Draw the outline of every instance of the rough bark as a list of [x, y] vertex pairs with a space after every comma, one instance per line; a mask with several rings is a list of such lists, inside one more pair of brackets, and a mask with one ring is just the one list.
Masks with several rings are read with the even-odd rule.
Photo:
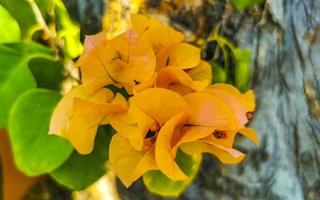
[[[221, 164], [214, 158], [205, 156], [202, 168], [194, 182], [180, 198], [185, 200], [202, 199], [298, 199], [320, 199], [320, 48], [320, 0], [267, 0], [261, 14], [257, 16], [251, 12], [234, 12], [217, 16], [223, 18], [223, 34], [232, 37], [239, 47], [252, 49], [252, 86], [255, 91], [258, 107], [251, 125], [257, 130], [261, 143], [257, 148], [249, 142], [238, 138], [238, 148], [247, 153], [247, 159], [238, 166], [226, 166]], [[165, 199], [153, 195], [144, 190], [141, 181], [135, 184], [128, 190], [119, 185], [119, 190], [123, 199]], [[208, 19], [213, 19], [219, 11], [217, 4], [201, 13], [211, 13]], [[181, 25], [188, 26], [188, 22]]]

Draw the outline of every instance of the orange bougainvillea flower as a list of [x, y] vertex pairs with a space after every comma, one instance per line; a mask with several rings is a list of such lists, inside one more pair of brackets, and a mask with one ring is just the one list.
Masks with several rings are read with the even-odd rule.
[[218, 97], [230, 105], [236, 114], [239, 121], [243, 126], [247, 123], [251, 115], [255, 108], [255, 101], [254, 96], [252, 90], [247, 91], [245, 94], [241, 94], [236, 88], [230, 85], [226, 84], [214, 84], [210, 86], [203, 92], [205, 92], [214, 96]]
[[151, 46], [142, 39], [137, 32], [130, 30], [110, 40], [107, 40], [104, 32], [98, 34], [93, 36], [86, 37], [84, 52], [77, 63], [80, 68], [83, 78], [83, 84], [88, 85], [96, 89], [112, 83], [117, 83], [121, 86], [126, 85], [129, 90], [135, 85], [135, 82], [142, 82], [149, 81], [153, 76], [155, 69], [155, 56]]
[[174, 66], [178, 67], [182, 69], [189, 69], [195, 67], [199, 64], [200, 60], [200, 49], [196, 47], [186, 43], [178, 43], [169, 48], [166, 54], [165, 54], [157, 60], [157, 63], [161, 63], [159, 67], [170, 66]]
[[102, 32], [95, 35], [89, 36], [85, 37], [84, 47], [85, 45], [84, 51], [78, 60], [76, 66], [80, 67], [81, 73], [81, 77], [82, 83], [86, 86], [88, 90], [94, 91], [101, 88], [105, 85], [113, 83], [106, 68], [107, 63], [105, 59], [108, 56], [101, 52], [107, 52], [108, 47], [105, 32]]
[[[219, 130], [229, 131], [230, 130], [237, 130], [239, 126], [240, 126], [234, 113], [230, 107], [219, 98], [203, 93], [191, 93], [184, 97], [190, 108], [191, 108], [191, 112], [188, 116], [180, 114], [171, 119], [160, 129], [156, 145], [156, 160], [160, 170], [171, 179], [176, 180], [183, 180], [185, 177], [182, 171], [177, 166], [175, 162], [175, 157], [177, 149], [182, 145], [184, 146], [188, 146], [188, 144], [199, 144], [196, 149], [202, 149], [203, 143], [210, 143], [205, 139]], [[232, 145], [223, 144], [231, 140], [233, 141], [233, 137], [228, 140], [222, 142], [222, 144], [218, 144], [211, 145], [218, 151], [223, 153], [219, 154], [215, 154], [223, 161], [231, 160], [235, 163], [244, 157], [238, 156], [243, 154], [232, 148]], [[198, 151], [200, 150], [191, 153], [201, 153], [207, 151]], [[186, 150], [186, 154], [191, 152]]]
[[[178, 113], [186, 113], [190, 112], [190, 109], [182, 96], [170, 90], [159, 88], [152, 88], [143, 91], [132, 97], [129, 100], [130, 107], [128, 111], [118, 118], [111, 117], [110, 123], [118, 133], [116, 139], [112, 139], [110, 146], [109, 156], [111, 165], [123, 183], [128, 186], [145, 172], [154, 169], [155, 163], [154, 159], [155, 155], [155, 149], [156, 135], [145, 138], [149, 131], [157, 132], [161, 126]], [[130, 161], [132, 166], [128, 169], [123, 160]], [[121, 145], [128, 144], [132, 147], [124, 149], [123, 151]], [[147, 159], [142, 162], [152, 162], [142, 164], [136, 160]], [[140, 173], [131, 170], [136, 168]], [[135, 160], [135, 162], [131, 162], [130, 159]], [[145, 159], [143, 155], [148, 156]]]
[[130, 104], [133, 104], [137, 106], [144, 112], [157, 121], [157, 123], [161, 126], [166, 122], [172, 117], [179, 113], [185, 112], [190, 114], [190, 109], [188, 105], [182, 96], [177, 93], [167, 89], [159, 88], [151, 88], [141, 92], [134, 96], [129, 99]]
[[181, 69], [177, 67], [172, 67], [168, 66], [168, 67], [161, 68], [158, 73], [156, 81], [156, 87], [167, 88], [171, 90], [175, 91], [182, 95], [185, 94], [197, 91], [201, 91], [205, 89], [206, 88], [208, 84], [208, 80], [197, 81], [193, 81], [189, 74], [185, 72]]
[[[130, 98], [130, 106], [139, 107], [143, 114], [140, 120], [140, 126], [136, 119], [132, 121], [133, 126], [139, 127], [143, 127], [138, 134], [135, 134], [137, 138], [130, 139], [134, 133], [135, 128], [132, 128], [133, 132], [126, 134], [118, 133], [123, 139], [121, 141], [131, 144], [131, 150], [126, 149], [126, 153], [121, 154], [125, 160], [132, 154], [139, 155], [142, 160], [141, 154], [152, 155], [153, 159], [147, 159], [153, 163], [148, 165], [140, 172], [145, 172], [151, 170], [148, 166], [155, 166], [154, 159], [158, 169], [172, 180], [184, 180], [188, 178], [179, 167], [176, 163], [175, 158], [177, 150], [181, 145], [192, 143], [192, 145], [199, 144], [200, 146], [196, 149], [201, 149], [205, 145], [213, 146], [211, 152], [223, 152], [217, 156], [227, 163], [235, 163], [241, 160], [245, 155], [232, 148], [233, 139], [234, 135], [230, 135], [226, 141], [211, 144], [212, 141], [207, 139], [218, 130], [231, 131], [236, 131], [240, 126], [236, 116], [231, 107], [219, 98], [206, 93], [191, 93], [183, 97], [176, 93], [167, 89], [157, 88], [152, 88], [145, 90]], [[119, 170], [126, 175], [119, 175], [120, 179], [127, 185], [139, 178], [138, 174], [132, 175], [133, 171], [129, 172], [124, 173], [126, 167], [117, 163], [110, 162], [117, 174]], [[116, 148], [117, 144], [112, 141], [111, 144], [113, 148], [110, 151], [110, 160], [121, 160], [118, 154], [112, 151], [120, 151], [120, 147]], [[128, 128], [130, 120], [122, 120], [116, 124], [115, 129], [121, 131], [120, 129], [131, 132]], [[148, 116], [156, 121], [157, 125], [151, 123], [147, 123]], [[154, 134], [149, 138], [145, 138], [149, 130]], [[143, 148], [135, 148], [136, 145], [131, 143], [143, 144]], [[115, 126], [112, 121], [110, 125]], [[192, 153], [199, 153], [199, 150]], [[191, 152], [186, 150], [187, 154]], [[204, 150], [201, 152], [209, 152]], [[131, 167], [135, 168], [135, 165]]]
[[128, 112], [116, 113], [114, 115], [110, 115], [108, 121], [117, 132], [124, 137], [128, 139], [130, 143], [133, 148], [139, 151], [143, 150], [144, 140], [144, 138], [149, 129], [153, 131], [157, 130], [158, 126], [156, 121], [141, 110], [141, 109], [134, 104], [130, 106]]
[[163, 66], [166, 66], [166, 61], [169, 49], [174, 45], [182, 42], [184, 38], [183, 34], [179, 32], [168, 26], [162, 24], [154, 19], [149, 19], [141, 15], [132, 15], [132, 29], [136, 31], [142, 35], [143, 39], [149, 43], [152, 47], [156, 56], [156, 60], [158, 69]]
[[[90, 153], [93, 148], [95, 136], [99, 125], [110, 124], [116, 132], [111, 141], [109, 149], [109, 160], [112, 168], [126, 187], [130, 185], [146, 172], [152, 170], [159, 170], [166, 176], [172, 180], [190, 181], [189, 177], [182, 171], [176, 160], [178, 148], [188, 154], [195, 154], [210, 153], [217, 157], [222, 163], [233, 164], [240, 162], [246, 155], [233, 148], [235, 135], [239, 133], [258, 144], [258, 140], [255, 130], [246, 126], [252, 117], [255, 106], [254, 94], [251, 90], [243, 94], [233, 86], [226, 84], [216, 84], [210, 85], [212, 81], [212, 70], [210, 64], [205, 61], [201, 60], [199, 48], [183, 42], [183, 34], [155, 20], [139, 15], [132, 15], [131, 29], [108, 41], [104, 32], [91, 36], [87, 36], [85, 40], [85, 48], [76, 65], [81, 69], [81, 84], [65, 95], [57, 106], [53, 114], [50, 126], [50, 132], [61, 136], [69, 140], [78, 152], [85, 154]], [[118, 93], [114, 94], [111, 90], [107, 89], [111, 85], [120, 88], [124, 88], [127, 92], [127, 99]]]
[[113, 97], [113, 93], [109, 90], [104, 88], [99, 90], [94, 93], [87, 93], [83, 86], [79, 86], [73, 90], [62, 99], [57, 106], [51, 118], [50, 133], [59, 135], [69, 140], [77, 150], [80, 153], [85, 154], [90, 153], [93, 149], [93, 145], [98, 126], [103, 123], [106, 117], [112, 113], [121, 112], [127, 110], [127, 104], [125, 98], [119, 94]]
[[195, 67], [187, 71], [188, 75], [193, 79], [191, 80], [198, 81], [207, 81], [207, 85], [208, 87], [210, 83], [211, 85], [212, 79], [212, 70], [211, 66], [208, 62], [201, 60], [199, 64]]
[[155, 161], [154, 154], [154, 147], [151, 147], [138, 151], [130, 145], [130, 141], [126, 138], [122, 136], [123, 135], [118, 133], [113, 136], [110, 144], [109, 151], [109, 160], [112, 167], [124, 185], [128, 187], [142, 175], [147, 171], [159, 169], [158, 168]]

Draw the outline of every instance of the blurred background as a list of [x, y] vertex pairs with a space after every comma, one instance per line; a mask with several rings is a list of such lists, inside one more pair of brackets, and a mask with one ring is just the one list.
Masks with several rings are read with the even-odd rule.
[[[110, 38], [126, 30], [129, 24], [131, 13], [139, 13], [154, 17], [184, 33], [187, 41], [201, 48], [203, 59], [209, 61], [213, 68], [214, 82], [225, 82], [233, 84], [243, 91], [253, 88], [256, 95], [257, 109], [250, 125], [257, 130], [260, 140], [259, 147], [237, 137], [236, 148], [246, 153], [246, 158], [241, 164], [234, 166], [223, 165], [215, 158], [205, 155], [199, 172], [192, 183], [177, 199], [189, 200], [240, 199], [320, 199], [320, 1], [314, 0], [159, 0], [68, 0], [61, 1], [37, 0], [0, 0], [0, 34], [0, 43], [12, 43], [33, 41], [49, 48], [58, 60], [54, 63], [36, 59], [30, 61], [29, 66], [37, 80], [38, 85], [65, 93], [79, 80], [79, 76], [72, 66], [81, 52], [84, 36], [105, 30]], [[93, 185], [80, 191], [71, 191], [45, 175], [30, 178], [18, 171], [14, 166], [5, 121], [0, 118], [0, 127], [4, 127], [0, 133], [1, 180], [0, 185], [1, 190], [0, 199], [8, 200], [23, 199], [76, 199], [80, 200], [91, 199], [128, 199], [139, 200], [174, 199], [157, 196], [147, 191], [140, 179], [127, 190], [116, 178], [113, 172], [109, 171]], [[6, 103], [1, 98], [5, 91], [5, 83], [1, 78], [6, 75], [4, 60], [7, 54], [0, 52], [0, 115], [6, 115]], [[232, 44], [238, 51], [220, 46], [215, 37], [215, 33]], [[37, 66], [48, 65], [49, 74], [59, 74], [54, 76], [47, 75]], [[33, 55], [35, 47], [28, 47], [23, 56]], [[24, 90], [17, 86], [17, 94], [11, 94], [13, 99]], [[9, 15], [16, 23], [6, 22]], [[15, 29], [22, 30], [15, 36]], [[62, 86], [57, 86], [57, 82], [63, 82]]]

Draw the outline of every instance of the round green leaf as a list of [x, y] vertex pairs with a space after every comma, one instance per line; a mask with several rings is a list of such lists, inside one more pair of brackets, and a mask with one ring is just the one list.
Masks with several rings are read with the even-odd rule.
[[0, 39], [0, 43], [7, 43], [18, 42], [20, 39], [21, 35], [19, 26], [17, 22], [4, 7], [0, 5], [0, 35], [1, 35]]
[[7, 45], [0, 44], [0, 61], [1, 65], [0, 70], [0, 103], [1, 107], [0, 112], [0, 128], [7, 128], [8, 116], [11, 108], [14, 103], [21, 94], [28, 90], [37, 86], [37, 84], [29, 68], [29, 63], [30, 59], [35, 58], [45, 58], [50, 60], [54, 59], [52, 55], [52, 50], [46, 47], [36, 43], [32, 42], [28, 42], [24, 43], [20, 43], [6, 44]]
[[238, 48], [233, 51], [236, 65], [235, 70], [235, 85], [241, 92], [245, 92], [247, 90], [249, 81], [250, 73], [251, 52], [252, 51], [248, 50], [239, 49]]
[[197, 155], [191, 156], [181, 151], [178, 151], [176, 159], [178, 165], [189, 178], [188, 180], [184, 181], [173, 181], [171, 180], [162, 173], [159, 171], [150, 171], [146, 173], [143, 175], [143, 179], [144, 183], [148, 190], [156, 194], [158, 194], [162, 196], [174, 197], [178, 197], [184, 190], [192, 181], [199, 169], [199, 168], [201, 161], [201, 155]]
[[238, 9], [240, 10], [252, 7], [259, 4], [263, 3], [266, 0], [231, 0], [231, 1], [233, 5], [234, 6]]
[[213, 79], [212, 82], [215, 83], [225, 83], [227, 79], [227, 75], [225, 70], [223, 69], [224, 68], [217, 63], [212, 61], [208, 63], [210, 63], [211, 64], [212, 68], [212, 75]]
[[43, 89], [31, 89], [21, 95], [15, 103], [10, 113], [9, 120], [9, 128], [10, 140], [12, 145], [14, 158], [18, 168], [29, 176], [34, 176], [50, 172], [60, 166], [72, 153], [72, 146], [68, 141], [60, 137], [53, 135], [48, 135], [50, 118], [54, 108], [59, 101], [61, 97], [58, 92], [55, 92]]
[[73, 190], [82, 190], [89, 186], [95, 182], [106, 173], [106, 162], [108, 158], [108, 147], [112, 137], [113, 133], [113, 129], [109, 126], [105, 127], [100, 127], [96, 138], [95, 143], [94, 150], [90, 154], [86, 155], [82, 155], [74, 151], [70, 158], [61, 166], [50, 174], [56, 181], [63, 185], [64, 185]]

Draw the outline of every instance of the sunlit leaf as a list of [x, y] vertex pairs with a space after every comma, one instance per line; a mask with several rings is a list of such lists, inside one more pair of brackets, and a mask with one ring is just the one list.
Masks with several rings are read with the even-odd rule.
[[0, 29], [0, 35], [1, 35], [0, 39], [0, 43], [7, 43], [18, 42], [20, 39], [21, 35], [19, 26], [17, 22], [4, 7], [0, 5], [0, 27], [4, 27]]
[[256, 5], [260, 4], [266, 0], [233, 0], [231, 1], [234, 6], [238, 9], [244, 9], [255, 6]]
[[9, 125], [10, 139], [12, 143], [13, 152], [16, 164], [19, 169], [28, 175], [33, 176], [50, 172], [58, 167], [69, 157], [72, 152], [72, 147], [68, 141], [56, 136], [48, 135], [49, 125], [51, 115], [56, 104], [57, 104], [61, 97], [59, 93], [43, 89], [33, 89], [24, 93], [15, 103], [10, 114]]
[[65, 50], [66, 54], [72, 58], [74, 58], [80, 55], [83, 49], [82, 42], [81, 44], [80, 37], [80, 29], [70, 17], [62, 1], [60, 0], [54, 0], [56, 17], [57, 30], [58, 38], [62, 38], [64, 39], [65, 47], [64, 51]]
[[225, 83], [227, 79], [227, 75], [225, 69], [224, 71], [223, 67], [216, 63], [212, 61], [210, 63], [212, 67], [213, 78], [212, 81], [214, 83]]
[[201, 161], [201, 156], [198, 155], [190, 156], [181, 151], [178, 151], [176, 159], [179, 166], [188, 177], [189, 178], [185, 181], [173, 181], [171, 180], [159, 171], [151, 171], [144, 174], [143, 179], [145, 185], [148, 189], [150, 191], [156, 194], [162, 195], [163, 196], [178, 197], [192, 181], [198, 171]]
[[250, 75], [250, 67], [251, 55], [251, 51], [249, 50], [244, 50], [236, 48], [233, 52], [235, 59], [236, 66], [235, 69], [235, 83], [236, 87], [240, 89], [241, 92], [246, 91], [248, 87], [248, 83]]
[[[9, 11], [9, 12], [14, 18], [18, 23], [21, 30], [21, 32], [22, 38], [26, 38], [30, 39], [35, 31], [41, 29], [41, 27], [38, 23], [36, 19], [35, 14], [32, 9], [29, 2], [26, 0], [0, 0], [0, 4]], [[46, 11], [51, 4], [52, 3], [48, 0], [36, 0], [34, 1], [39, 8], [44, 18], [45, 20], [46, 18]]]

